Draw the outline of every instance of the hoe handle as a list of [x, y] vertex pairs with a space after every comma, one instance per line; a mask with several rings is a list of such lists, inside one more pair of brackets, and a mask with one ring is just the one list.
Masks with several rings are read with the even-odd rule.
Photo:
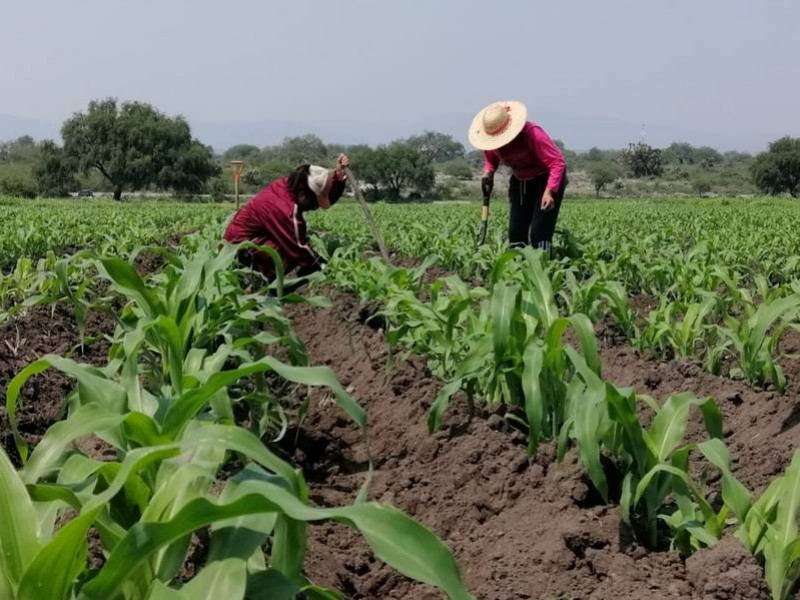
[[483, 179], [481, 185], [483, 197], [482, 201], [481, 220], [481, 226], [478, 243], [479, 246], [483, 245], [486, 240], [488, 226], [489, 212], [489, 206], [493, 187], [493, 183], [491, 179]]
[[353, 175], [350, 169], [346, 168], [347, 177], [355, 196], [362, 208], [368, 225], [384, 260], [387, 264], [391, 264], [382, 234], [369, 209], [366, 201], [364, 197], [357, 179]]

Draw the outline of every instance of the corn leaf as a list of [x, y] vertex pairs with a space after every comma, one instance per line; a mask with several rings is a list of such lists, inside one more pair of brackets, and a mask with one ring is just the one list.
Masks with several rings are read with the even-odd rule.
[[14, 469], [4, 450], [0, 448], [0, 568], [0, 590], [8, 593], [19, 585], [26, 568], [38, 550], [36, 512], [23, 482]]

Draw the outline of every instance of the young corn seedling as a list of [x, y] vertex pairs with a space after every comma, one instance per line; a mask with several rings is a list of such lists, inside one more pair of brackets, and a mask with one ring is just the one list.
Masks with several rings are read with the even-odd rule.
[[476, 327], [476, 316], [472, 310], [487, 293], [483, 288], [470, 288], [455, 275], [435, 281], [428, 289], [430, 296], [429, 301], [423, 302], [411, 290], [400, 291], [387, 297], [385, 307], [378, 314], [384, 317], [389, 325], [386, 336], [391, 347], [404, 347], [429, 358], [429, 365], [434, 373], [444, 378], [450, 377], [466, 352], [466, 343], [470, 338], [470, 331]]
[[[571, 416], [565, 423], [561, 438], [573, 437], [578, 447], [579, 456], [591, 480], [605, 500], [609, 500], [608, 478], [600, 457], [606, 452], [614, 461], [621, 476], [620, 505], [623, 521], [630, 525], [651, 548], [659, 545], [658, 522], [669, 514], [666, 510], [674, 503], [682, 514], [674, 519], [666, 518], [668, 524], [684, 530], [688, 521], [695, 521], [697, 510], [701, 514], [705, 534], [693, 533], [702, 542], [719, 539], [726, 516], [716, 513], [690, 478], [688, 470], [689, 455], [693, 446], [684, 442], [691, 407], [696, 407], [701, 411], [708, 434], [713, 438], [722, 437], [721, 412], [712, 399], [699, 399], [690, 394], [674, 394], [661, 406], [643, 396], [637, 397], [631, 390], [621, 390], [601, 380], [580, 355], [568, 347], [566, 351], [583, 384], [571, 386]], [[642, 426], [637, 414], [636, 400], [644, 400], [655, 414], [649, 429]]]
[[587, 362], [598, 373], [600, 364], [592, 324], [585, 315], [579, 314], [566, 318], [559, 315], [550, 281], [544, 269], [541, 254], [531, 249], [512, 251], [500, 257], [491, 279], [499, 282], [499, 271], [515, 257], [520, 256], [524, 259], [522, 276], [528, 285], [523, 286], [494, 283], [489, 303], [481, 311], [490, 317], [484, 322], [488, 329], [472, 333], [469, 349], [449, 382], [441, 391], [430, 410], [428, 421], [430, 430], [436, 430], [441, 424], [443, 414], [453, 394], [464, 387], [470, 395], [477, 392], [490, 406], [505, 404], [525, 415], [521, 422], [528, 431], [528, 449], [531, 454], [535, 453], [542, 438], [549, 439], [556, 437], [566, 417], [566, 383], [571, 376], [565, 356], [564, 334], [570, 328], [575, 331]]
[[783, 475], [772, 481], [768, 487], [752, 505], [744, 517], [740, 519], [740, 526], [736, 534], [750, 552], [763, 562], [766, 581], [771, 591], [773, 600], [784, 600], [790, 597], [795, 584], [800, 576], [800, 537], [798, 533], [797, 522], [800, 511], [800, 451], [795, 451], [792, 460]]
[[746, 315], [740, 319], [729, 317], [725, 320], [725, 325], [717, 328], [723, 341], [713, 350], [718, 357], [732, 349], [734, 359], [738, 361], [739, 367], [731, 370], [731, 376], [740, 377], [755, 385], [762, 385], [768, 382], [781, 392], [785, 389], [785, 378], [782, 370], [776, 359], [778, 343], [782, 335], [797, 319], [800, 312], [800, 294], [793, 294], [787, 297], [759, 304], [757, 308], [749, 308]]

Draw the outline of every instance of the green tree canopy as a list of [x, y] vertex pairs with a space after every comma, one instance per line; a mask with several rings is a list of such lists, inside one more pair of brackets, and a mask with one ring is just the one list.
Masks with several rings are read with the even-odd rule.
[[724, 158], [720, 152], [715, 149], [708, 146], [695, 147], [688, 143], [681, 142], [672, 144], [665, 149], [662, 154], [664, 163], [672, 165], [699, 165], [705, 168], [710, 168], [723, 162]]
[[655, 177], [660, 176], [663, 172], [662, 154], [661, 150], [652, 147], [644, 143], [639, 143], [635, 144], [630, 144], [628, 148], [621, 153], [621, 160], [630, 170], [632, 175], [637, 178], [646, 177]]
[[262, 155], [264, 161], [279, 162], [289, 164], [292, 168], [305, 163], [324, 165], [330, 162], [330, 151], [326, 144], [317, 136], [313, 134], [307, 134], [302, 136], [288, 137], [279, 145], [263, 148]]
[[588, 170], [597, 196], [599, 198], [600, 192], [608, 185], [614, 182], [620, 175], [620, 170], [617, 164], [609, 161], [597, 161], [592, 163]]
[[40, 148], [32, 137], [28, 135], [24, 135], [17, 138], [17, 139], [5, 142], [0, 142], [0, 163], [30, 163], [34, 162], [38, 159]]
[[431, 163], [442, 163], [454, 160], [465, 156], [465, 149], [462, 144], [449, 135], [437, 132], [430, 131], [426, 131], [421, 134], [415, 135], [408, 138], [406, 142], [409, 146], [417, 150], [428, 159]]
[[74, 162], [68, 158], [62, 148], [51, 141], [45, 141], [40, 144], [40, 158], [33, 168], [33, 174], [39, 196], [56, 197], [66, 196], [72, 191], [76, 190], [79, 184], [75, 176], [76, 169]]
[[259, 147], [251, 144], [237, 144], [227, 149], [223, 154], [224, 161], [228, 162], [234, 160], [242, 160], [248, 163], [254, 163], [260, 160], [261, 151]]
[[585, 157], [587, 161], [595, 162], [604, 160], [605, 158], [604, 152], [597, 147], [591, 147], [586, 153]]
[[426, 194], [433, 188], [435, 180], [433, 165], [427, 156], [406, 142], [398, 141], [373, 149], [365, 149], [352, 153], [351, 158], [354, 169], [362, 181], [373, 186], [381, 194], [385, 195], [390, 200], [397, 200], [401, 198], [404, 191], [410, 191], [422, 195]]
[[472, 179], [473, 175], [473, 169], [469, 161], [464, 158], [460, 158], [443, 164], [441, 168], [444, 173], [449, 176], [457, 179], [468, 180]]
[[123, 189], [135, 191], [151, 185], [180, 192], [196, 193], [203, 190], [206, 182], [219, 172], [219, 165], [214, 161], [211, 149], [191, 137], [190, 127], [182, 117], [170, 118], [148, 104], [139, 102], [126, 102], [119, 105], [115, 99], [91, 101], [86, 112], [77, 113], [62, 125], [65, 155], [82, 172], [99, 171], [112, 186], [115, 199], [120, 200]]
[[787, 136], [770, 143], [768, 151], [758, 155], [753, 163], [752, 170], [753, 179], [759, 189], [764, 192], [773, 195], [787, 192], [793, 197], [800, 197], [800, 138], [793, 138]]

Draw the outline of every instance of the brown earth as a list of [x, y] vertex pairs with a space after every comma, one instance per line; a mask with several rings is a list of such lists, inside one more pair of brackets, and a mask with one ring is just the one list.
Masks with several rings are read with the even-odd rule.
[[[36, 306], [0, 326], [0, 442], [11, 458], [18, 464], [19, 459], [8, 422], [6, 411], [6, 388], [11, 379], [31, 363], [47, 354], [55, 354], [71, 357], [77, 361], [99, 366], [106, 365], [110, 343], [103, 337], [114, 332], [115, 322], [109, 315], [95, 312], [89, 313], [86, 322], [86, 344], [82, 347], [72, 311], [64, 305], [58, 304], [51, 306]], [[17, 415], [19, 431], [30, 446], [35, 445], [50, 425], [62, 417], [67, 396], [74, 387], [74, 380], [53, 369], [49, 369], [28, 380], [22, 389]]]
[[[47, 354], [54, 354], [70, 357], [78, 361], [100, 367], [106, 365], [110, 343], [106, 337], [114, 333], [115, 321], [109, 314], [91, 311], [86, 318], [84, 342], [82, 346], [73, 312], [67, 305], [58, 303], [50, 306], [34, 306], [0, 326], [0, 443], [15, 463], [20, 463], [6, 414], [6, 388], [11, 379], [32, 362]], [[74, 387], [74, 380], [55, 370], [47, 370], [29, 379], [21, 391], [22, 406], [17, 413], [19, 431], [32, 448], [51, 425], [63, 416], [66, 398]], [[141, 276], [156, 272], [166, 264], [163, 254], [146, 249], [136, 257], [135, 265]], [[185, 233], [171, 235], [164, 244], [169, 248], [176, 248]], [[100, 459], [108, 449], [100, 442], [96, 454]], [[92, 438], [83, 442], [91, 445]], [[119, 308], [117, 300], [112, 305]], [[105, 288], [105, 282], [101, 282], [101, 287]]]
[[[562, 464], [553, 462], [553, 448], [545, 447], [534, 460], [527, 459], [521, 435], [508, 429], [499, 415], [482, 415], [469, 420], [463, 402], [454, 402], [441, 433], [428, 434], [424, 414], [441, 386], [418, 357], [405, 360], [390, 356], [381, 330], [363, 324], [364, 312], [354, 298], [332, 292], [335, 307], [323, 309], [300, 305], [289, 309], [297, 332], [308, 348], [313, 363], [330, 365], [355, 398], [369, 411], [370, 447], [375, 469], [371, 498], [399, 506], [441, 536], [455, 553], [470, 589], [480, 598], [491, 600], [573, 598], [577, 599], [682, 598], [711, 599], [768, 599], [760, 567], [730, 534], [714, 548], [701, 551], [685, 561], [675, 552], [652, 552], [638, 546], [620, 521], [617, 506], [601, 506], [572, 455]], [[748, 487], [758, 490], [783, 470], [800, 439], [800, 410], [795, 408], [795, 393], [756, 392], [742, 383], [708, 375], [692, 362], [658, 362], [638, 356], [631, 348], [608, 341], [601, 346], [605, 378], [620, 386], [629, 386], [662, 400], [680, 390], [717, 398], [724, 414], [726, 441], [732, 451], [735, 473]], [[300, 432], [294, 458], [309, 477], [313, 502], [324, 506], [351, 503], [365, 478], [368, 454], [364, 436], [322, 395], [315, 392], [313, 411]], [[411, 600], [443, 597], [434, 589], [410, 581], [377, 562], [359, 536], [337, 523], [313, 526], [307, 564], [308, 574], [315, 582], [337, 588], [353, 599], [403, 598]]]
[[[336, 306], [325, 310], [302, 305], [290, 307], [297, 332], [307, 345], [314, 364], [329, 364], [356, 399], [369, 410], [370, 448], [376, 470], [370, 496], [404, 509], [441, 536], [454, 551], [471, 590], [480, 598], [493, 600], [573, 598], [578, 599], [632, 598], [767, 599], [759, 567], [732, 536], [684, 561], [674, 552], [649, 552], [638, 546], [620, 521], [616, 506], [602, 506], [571, 454], [563, 464], [553, 462], [553, 449], [545, 446], [534, 460], [527, 460], [522, 436], [508, 428], [500, 415], [479, 415], [470, 421], [462, 401], [454, 401], [442, 431], [430, 436], [425, 425], [425, 412], [441, 387], [420, 358], [390, 356], [379, 321], [363, 324], [368, 315], [352, 297], [332, 293]], [[657, 362], [638, 356], [632, 349], [609, 339], [602, 346], [604, 377], [621, 386], [629, 386], [662, 400], [679, 390], [716, 397], [722, 408], [736, 475], [751, 489], [760, 489], [786, 466], [800, 439], [800, 409], [796, 408], [797, 380], [791, 361], [786, 367], [791, 389], [786, 395], [755, 391], [744, 384], [706, 374], [690, 361]], [[340, 505], [352, 502], [365, 477], [368, 455], [364, 437], [320, 392], [312, 392], [313, 410], [301, 429], [286, 438], [299, 441], [293, 455], [310, 481], [314, 504]], [[306, 568], [313, 581], [342, 590], [349, 599], [430, 599], [443, 597], [434, 589], [410, 581], [377, 562], [359, 536], [338, 523], [313, 526]], [[98, 365], [105, 364], [109, 344], [104, 339], [80, 351], [72, 313], [64, 306], [34, 308], [0, 327], [0, 432], [4, 446], [14, 454], [4, 411], [6, 383], [19, 371], [42, 354], [57, 353]], [[59, 418], [72, 381], [53, 370], [32, 378], [23, 389], [24, 404], [19, 416], [21, 431], [34, 444], [50, 424]], [[112, 332], [113, 320], [97, 313], [89, 318], [89, 338]], [[790, 331], [781, 350], [792, 353], [797, 345]]]

